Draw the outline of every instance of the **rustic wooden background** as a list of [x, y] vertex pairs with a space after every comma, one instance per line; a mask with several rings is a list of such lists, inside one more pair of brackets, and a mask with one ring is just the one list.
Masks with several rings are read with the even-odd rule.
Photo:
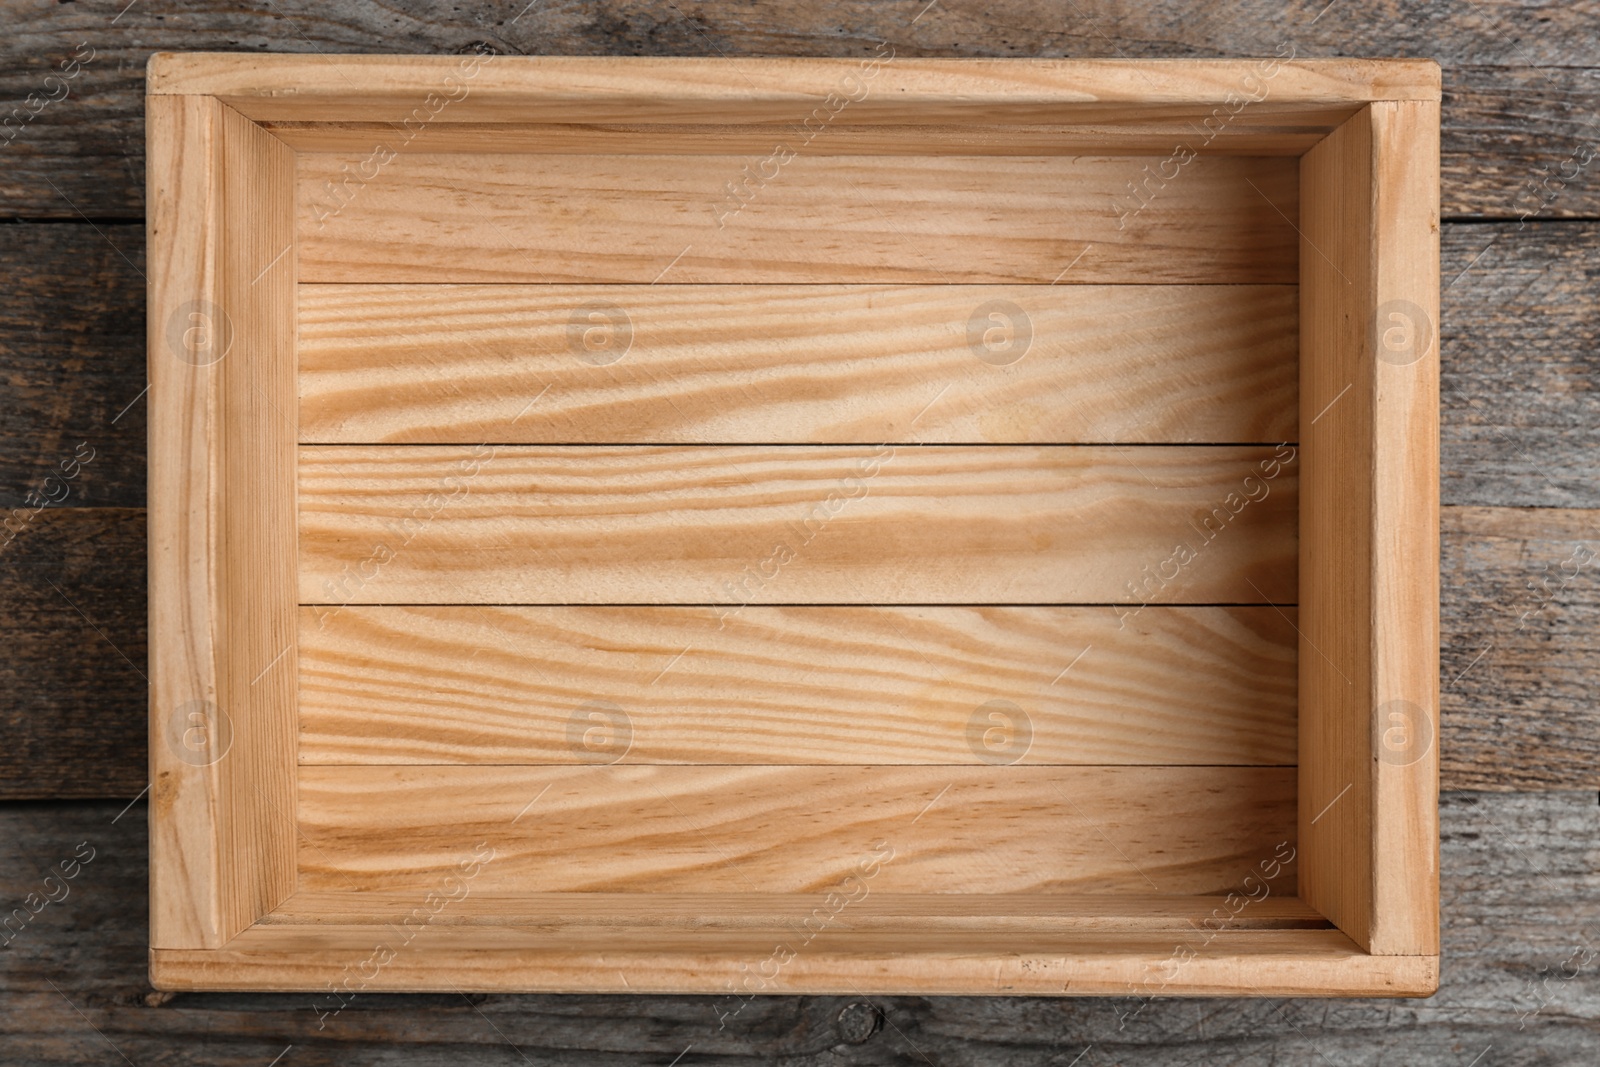
[[[71, 86], [0, 145], [0, 508], [26, 508], [31, 494], [68, 494], [37, 513], [10, 512], [19, 533], [0, 549], [0, 911], [45, 890], [45, 875], [80, 860], [66, 895], [0, 939], [0, 1064], [1600, 1064], [1600, 4], [1565, 0], [0, 0], [0, 123], [29, 93], [60, 93], [44, 79], [75, 54]], [[323, 1029], [307, 995], [157, 995], [146, 984], [143, 68], [152, 50], [864, 56], [886, 40], [900, 56], [1188, 57], [1276, 54], [1287, 41], [1300, 56], [1431, 56], [1443, 64], [1443, 988], [1431, 1001], [767, 998], [720, 1025], [715, 997], [359, 996]]]

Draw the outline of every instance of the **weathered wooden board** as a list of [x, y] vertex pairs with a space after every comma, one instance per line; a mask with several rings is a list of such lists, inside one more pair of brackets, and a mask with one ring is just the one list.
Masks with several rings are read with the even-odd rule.
[[1533, 222], [1523, 227], [1507, 224], [1445, 226], [1442, 236], [1441, 281], [1441, 491], [1445, 503], [1478, 505], [1600, 508], [1600, 480], [1594, 477], [1594, 461], [1600, 451], [1600, 224]]
[[299, 506], [301, 603], [332, 605], [359, 603], [672, 603], [687, 604], [966, 603], [1294, 603], [1296, 497], [1293, 447], [941, 446], [474, 446], [300, 446]]
[[402, 154], [366, 180], [368, 154], [307, 153], [297, 156], [298, 199], [297, 250], [301, 282], [733, 283], [1179, 283], [1295, 283], [1297, 276], [1298, 169], [1293, 158], [1199, 157], [1148, 200], [1129, 200], [1128, 184], [1145, 179], [1146, 157], [824, 156], [797, 152], [747, 196], [724, 188], [743, 177], [749, 158], [737, 155], [652, 155], [644, 168], [632, 155]]
[[1441, 772], [1446, 782], [1471, 782], [1493, 788], [1549, 788], [1561, 785], [1600, 788], [1600, 716], [1594, 701], [1595, 680], [1600, 669], [1600, 510], [1545, 509], [1447, 508], [1442, 511], [1442, 543]]
[[145, 514], [141, 508], [49, 508], [16, 520], [22, 531], [0, 550], [0, 732], [0, 797], [135, 795], [148, 781], [146, 753], [147, 664]]
[[[1600, 930], [1600, 875], [1596, 871], [1595, 794], [1579, 791], [1547, 794], [1446, 794], [1442, 801], [1443, 985], [1426, 1001], [1235, 999], [1199, 1002], [1159, 998], [1159, 981], [1107, 1001], [1047, 998], [677, 997], [458, 995], [391, 996], [364, 990], [358, 977], [344, 997], [276, 994], [150, 994], [146, 979], [145, 804], [136, 805], [113, 824], [127, 800], [0, 807], [0, 896], [16, 907], [31, 893], [60, 898], [30, 917], [0, 953], [0, 1041], [18, 1067], [88, 1063], [158, 1062], [197, 1067], [259, 1067], [267, 1063], [370, 1067], [448, 1059], [474, 1067], [531, 1061], [561, 1065], [704, 1060], [753, 1066], [781, 1058], [800, 1066], [981, 1063], [1007, 1067], [1048, 1063], [1185, 1065], [1292, 1058], [1296, 1062], [1366, 1063], [1404, 1049], [1406, 1062], [1424, 1067], [1461, 1067], [1488, 1049], [1480, 1063], [1585, 1063], [1600, 1019], [1600, 997], [1588, 976]], [[96, 851], [62, 893], [43, 877], [73, 857], [81, 842]]]
[[842, 443], [1225, 443], [1294, 441], [1296, 434], [1297, 290], [1292, 286], [717, 286], [302, 285], [299, 292], [300, 440], [321, 443], [670, 443], [789, 442]]
[[[0, 225], [0, 336], [0, 508], [21, 508], [44, 499], [54, 506], [142, 507], [145, 499], [146, 380], [143, 357], [144, 291], [144, 228], [109, 222], [100, 226], [23, 224]], [[0, 148], [0, 172], [12, 164]], [[0, 567], [8, 550], [0, 546]]]
[[354, 607], [301, 610], [298, 759], [305, 764], [403, 763], [1132, 764], [1293, 764], [1296, 760], [1295, 608], [1151, 608], [1123, 619], [1109, 608], [749, 608], [734, 615], [715, 608]]
[[[449, 53], [478, 48], [526, 54], [769, 55], [867, 56], [882, 46], [898, 56], [1020, 56], [1125, 57], [1402, 55], [1434, 58], [1444, 64], [1444, 211], [1515, 218], [1533, 209], [1547, 216], [1592, 216], [1600, 203], [1600, 188], [1578, 162], [1593, 143], [1592, 121], [1600, 102], [1593, 76], [1593, 25], [1584, 6], [1490, 0], [1462, 11], [1427, 0], [1380, 12], [1312, 3], [1286, 6], [1258, 0], [1222, 12], [1169, 3], [1129, 9], [1100, 0], [1077, 5], [1069, 18], [1043, 0], [941, 2], [922, 12], [864, 0], [838, 0], [731, 7], [669, 0], [601, 3], [578, 14], [555, 5], [457, 18], [414, 0], [373, 7], [280, 0], [268, 10], [221, 0], [186, 8], [180, 20], [140, 3], [107, 11], [5, 0], [0, 15], [9, 32], [0, 46], [0, 98], [21, 112], [0, 180], [0, 212], [31, 217], [138, 217], [143, 201], [142, 75], [152, 50]], [[73, 78], [46, 83], [77, 56]]]
[[[1226, 893], [1282, 844], [1295, 842], [1294, 768], [1208, 767], [793, 767], [751, 766], [455, 767], [301, 766], [298, 778], [299, 887], [308, 891], [430, 890], [465, 857], [493, 850], [471, 881], [472, 892], [507, 894], [535, 885], [543, 892], [822, 893], [875, 855], [891, 854], [871, 880], [873, 893]], [[1280, 875], [1282, 892], [1293, 892], [1291, 872]]]

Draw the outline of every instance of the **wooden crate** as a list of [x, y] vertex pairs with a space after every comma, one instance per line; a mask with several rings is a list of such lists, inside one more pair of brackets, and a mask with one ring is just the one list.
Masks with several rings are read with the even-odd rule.
[[1437, 66], [1417, 61], [942, 61], [879, 52], [858, 60], [156, 55], [149, 77], [152, 982], [162, 989], [312, 989], [329, 1012], [373, 990], [691, 991], [719, 994], [724, 1017], [756, 992], [1425, 995], [1437, 986]]

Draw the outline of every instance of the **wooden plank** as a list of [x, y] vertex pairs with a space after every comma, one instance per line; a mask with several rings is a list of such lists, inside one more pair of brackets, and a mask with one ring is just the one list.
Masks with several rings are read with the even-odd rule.
[[1373, 773], [1374, 854], [1373, 919], [1367, 949], [1374, 953], [1436, 955], [1439, 951], [1438, 791], [1439, 677], [1439, 362], [1435, 325], [1439, 320], [1438, 106], [1430, 102], [1377, 102], [1371, 108], [1375, 188], [1373, 266], [1375, 393], [1373, 460], [1372, 625], [1372, 716], [1377, 720], [1367, 749]]
[[1296, 757], [1294, 608], [1152, 608], [1124, 621], [1106, 608], [753, 608], [725, 620], [716, 608], [487, 608], [353, 607], [342, 610], [302, 609], [299, 645], [300, 762], [306, 764], [396, 763], [1161, 764], [1294, 764]]
[[305, 892], [428, 891], [465, 861], [474, 867], [471, 892], [506, 894], [535, 887], [542, 892], [691, 892], [822, 893], [867, 863], [874, 893], [1116, 893], [1213, 894], [1230, 892], [1262, 861], [1273, 860], [1279, 892], [1293, 884], [1293, 865], [1295, 773], [1292, 768], [1200, 767], [695, 767], [344, 766], [299, 768], [299, 887]]
[[369, 152], [379, 144], [399, 152], [450, 152], [618, 154], [660, 153], [768, 156], [777, 142], [800, 141], [808, 152], [820, 155], [910, 155], [1043, 156], [1105, 153], [1169, 155], [1178, 143], [1195, 140], [1197, 126], [1210, 138], [1204, 150], [1212, 155], [1299, 156], [1354, 112], [1349, 105], [1313, 111], [1252, 116], [1248, 122], [1204, 125], [1210, 114], [1183, 116], [1175, 111], [1150, 118], [1116, 124], [867, 125], [831, 124], [823, 137], [800, 121], [728, 124], [644, 123], [490, 123], [452, 122], [423, 125], [387, 122], [263, 122], [273, 135], [300, 152]]
[[[673, 0], [598, 0], [593, 18], [573, 19], [565, 8], [538, 6], [501, 21], [468, 24], [412, 2], [393, 13], [356, 4], [275, 0], [275, 10], [223, 2], [167, 19], [141, 5], [108, 18], [7, 0], [3, 18], [12, 31], [0, 45], [0, 97], [23, 116], [63, 90], [57, 78], [87, 44], [94, 54], [66, 84], [67, 97], [48, 103], [4, 149], [7, 165], [0, 173], [0, 213], [24, 217], [138, 217], [142, 212], [144, 69], [151, 52], [239, 50], [241, 42], [320, 53], [383, 52], [449, 53], [475, 47], [513, 54], [705, 56], [778, 55], [864, 57], [892, 47], [896, 60], [940, 56], [1138, 57], [1277, 56], [1399, 55], [1433, 58], [1445, 64], [1445, 209], [1447, 214], [1513, 218], [1542, 200], [1545, 179], [1562, 189], [1545, 211], [1549, 216], [1593, 217], [1600, 202], [1600, 184], [1573, 175], [1572, 166], [1593, 139], [1589, 124], [1600, 104], [1592, 76], [1595, 29], [1582, 6], [1542, 4], [1535, 13], [1519, 0], [1485, 0], [1463, 19], [1433, 3], [1418, 6], [1414, 18], [1374, 20], [1253, 0], [1223, 24], [1165, 4], [1131, 11], [1087, 5], [1083, 19], [1063, 22], [1056, 7], [1040, 0], [1009, 0], [998, 15], [941, 3], [914, 21], [892, 9], [849, 0], [824, 0], [764, 8], [684, 7]], [[1254, 113], [1278, 96], [1274, 78], [1267, 98], [1245, 108], [1227, 128], [1227, 140], [1258, 121]]]
[[[298, 155], [298, 256], [303, 282], [742, 283], [1153, 283], [1293, 283], [1296, 276], [1297, 165], [1293, 159], [1197, 156], [1165, 180], [1145, 157], [1047, 157], [821, 156], [792, 152], [750, 172], [749, 156], [388, 155], [370, 152]], [[560, 205], [547, 211], [529, 211], [529, 204]]]
[[[150, 495], [156, 513], [170, 507], [203, 510], [214, 531], [215, 571], [192, 565], [184, 578], [213, 596], [217, 713], [232, 719], [232, 747], [219, 758], [221, 792], [213, 797], [226, 837], [221, 855], [224, 914], [230, 927], [238, 919], [258, 917], [293, 890], [293, 769], [295, 760], [296, 596], [295, 266], [293, 261], [293, 152], [254, 124], [224, 106], [220, 117], [222, 229], [208, 234], [220, 283], [219, 314], [234, 321], [233, 349], [200, 370], [214, 379], [208, 456], [214, 472], [204, 499]], [[161, 651], [191, 639], [181, 629], [188, 620], [152, 614], [152, 649]], [[153, 728], [164, 728], [170, 743], [173, 705], [152, 707]], [[152, 445], [152, 464], [195, 462], [194, 454], [172, 454]], [[153, 947], [194, 947], [187, 937], [152, 937]], [[171, 345], [171, 317], [156, 318], [152, 301], [152, 318]], [[151, 246], [157, 249], [163, 235], [153, 226]], [[158, 802], [163, 783], [153, 774]], [[152, 815], [158, 824], [165, 814], [159, 807]]]
[[[610, 1057], [667, 1064], [692, 1043], [688, 1057], [781, 1061], [798, 1066], [977, 1060], [1000, 1067], [1034, 1067], [1046, 1048], [1095, 1059], [1164, 1067], [1279, 1059], [1369, 1064], [1404, 1043], [1408, 1065], [1460, 1067], [1492, 1044], [1483, 1062], [1585, 1063], [1600, 1014], [1600, 988], [1582, 977], [1600, 915], [1593, 789], [1551, 793], [1446, 793], [1441, 799], [1444, 897], [1443, 984], [1426, 1003], [1375, 999], [1226, 998], [1203, 1004], [1160, 994], [1177, 938], [1116, 1000], [1070, 1003], [1055, 997], [972, 997], [754, 996], [720, 987], [710, 996], [627, 996], [612, 952], [588, 971], [608, 976], [625, 995], [381, 996], [354, 971], [378, 941], [349, 956], [350, 982], [342, 1003], [330, 994], [237, 993], [221, 996], [151, 994], [147, 976], [147, 860], [141, 804], [113, 823], [130, 799], [0, 806], [0, 897], [14, 904], [41, 890], [44, 874], [86, 840], [98, 851], [61, 900], [46, 907], [6, 946], [0, 984], [9, 1010], [0, 1014], [0, 1038], [11, 1058], [24, 1063], [121, 1063], [107, 1040], [140, 1065], [173, 1056], [225, 1067], [260, 1067], [294, 1044], [284, 1061], [323, 1054], [356, 1063], [407, 1062], [418, 1046], [445, 1049], [467, 1064], [519, 1060], [506, 1041], [536, 1062], [574, 1067]], [[475, 891], [433, 918], [443, 924], [474, 906]], [[753, 971], [771, 954], [770, 943], [747, 961]], [[873, 905], [876, 891], [850, 908]], [[1245, 910], [1271, 906], [1275, 894]], [[1182, 943], [1206, 954], [1199, 939]]]
[[674, 446], [301, 446], [299, 487], [301, 603], [677, 603], [718, 605], [731, 612], [751, 603], [1116, 603], [1130, 612], [1145, 603], [1293, 603], [1295, 594], [1295, 477], [1293, 448], [1226, 447]]
[[1446, 503], [1501, 507], [1600, 508], [1600, 482], [1593, 477], [1593, 459], [1600, 454], [1600, 392], [1592, 387], [1600, 374], [1600, 225], [1594, 222], [1529, 223], [1443, 226], [1441, 317], [1442, 496]]
[[[1581, 60], [1551, 64], [1535, 62], [1523, 48], [1533, 35], [1500, 38], [1510, 55], [1480, 58], [1452, 68], [1447, 76], [1441, 149], [1441, 210], [1447, 217], [1483, 219], [1593, 219], [1600, 211], [1600, 184], [1594, 180], [1595, 157], [1594, 119], [1600, 108], [1593, 72], [1596, 34], [1592, 24], [1572, 32], [1571, 43], [1585, 55]], [[1493, 20], [1502, 27], [1516, 23], [1522, 16], [1509, 11]]]
[[7, 696], [0, 710], [0, 798], [136, 796], [148, 783], [145, 740], [147, 703], [145, 516], [143, 509], [49, 508], [34, 515], [0, 554], [0, 686]]
[[[1590, 458], [1600, 446], [1600, 400], [1583, 384], [1600, 372], [1600, 312], [1592, 296], [1600, 286], [1600, 223], [1445, 224], [1443, 228], [1441, 316], [1442, 498], [1447, 505], [1600, 507], [1600, 484], [1589, 476]], [[147, 379], [134, 334], [142, 338], [143, 284], [133, 267], [143, 270], [143, 229], [98, 221], [95, 227], [28, 223], [0, 227], [0, 270], [13, 281], [0, 297], [0, 366], [10, 367], [16, 403], [0, 409], [0, 434], [11, 433], [11, 446], [0, 450], [0, 485], [17, 494], [42, 488], [43, 476], [85, 441], [96, 455], [72, 484], [68, 505], [143, 507], [145, 400], [134, 402]], [[947, 416], [943, 399], [916, 422], [923, 440], [930, 420]], [[1025, 372], [1045, 350], [1037, 343], [1026, 358], [1003, 373]], [[630, 371], [632, 358], [609, 368], [614, 375]], [[514, 426], [530, 423], [538, 405]], [[1099, 410], [1079, 407], [1086, 418]]]
[[151, 385], [150, 678], [149, 731], [153, 837], [151, 943], [162, 948], [220, 946], [292, 890], [291, 835], [294, 653], [293, 554], [293, 280], [292, 263], [270, 266], [292, 236], [288, 213], [292, 154], [258, 127], [211, 100], [172, 96], [151, 103], [148, 361]]
[[[1584, 385], [1600, 372], [1600, 224], [1528, 222], [1442, 226], [1442, 276], [1448, 285], [1441, 294], [1442, 498], [1447, 505], [1600, 508], [1600, 483], [1590, 476], [1592, 457], [1600, 447], [1600, 398]], [[42, 488], [44, 475], [85, 441], [96, 455], [72, 483], [67, 505], [144, 506], [146, 398], [132, 404], [147, 380], [142, 358], [143, 284], [133, 267], [144, 270], [143, 229], [103, 221], [90, 225], [21, 223], [0, 227], [0, 269], [13, 283], [0, 296], [0, 367], [7, 367], [15, 404], [0, 407], [0, 430], [12, 444], [0, 450], [0, 486], [19, 493]], [[928, 421], [946, 416], [944, 398], [915, 424], [924, 440]], [[1045, 350], [1037, 343], [1027, 357], [1003, 373], [1024, 373]], [[1521, 782], [1576, 783], [1558, 775]], [[609, 368], [614, 375], [629, 371], [632, 357]], [[1502, 691], [1490, 701], [1504, 708], [1511, 695]], [[1483, 784], [1479, 778], [1457, 781], [1461, 787]], [[527, 425], [540, 405], [514, 426]], [[55, 672], [71, 671], [70, 663], [57, 663]]]
[[[143, 228], [120, 224], [86, 225], [13, 224], [0, 226], [0, 275], [8, 280], [0, 289], [0, 373], [6, 385], [0, 415], [0, 508], [23, 508], [44, 499], [52, 506], [142, 507], [145, 499], [145, 404], [139, 397], [147, 384], [143, 364]], [[0, 563], [10, 550], [0, 545]]]
[[1303, 202], [1301, 409], [1303, 444], [1300, 688], [1301, 836], [1306, 841], [1301, 893], [1343, 930], [1374, 953], [1428, 955], [1437, 951], [1438, 627], [1437, 602], [1438, 424], [1436, 116], [1425, 106], [1383, 104], [1369, 108], [1303, 158]]
[[1488, 789], [1547, 789], [1598, 785], [1594, 768], [1600, 765], [1600, 711], [1592, 697], [1600, 670], [1600, 570], [1600, 511], [1547, 508], [1443, 508], [1442, 513], [1443, 576], [1440, 771], [1449, 788], [1461, 782]]
[[[852, 936], [841, 951], [794, 952], [794, 961], [771, 986], [771, 992], [834, 994], [853, 993], [863, 972], [893, 994], [950, 995], [980, 987], [990, 994], [1104, 995], [1121, 993], [1172, 959], [1171, 935], [1018, 935], [951, 938], [948, 949], [913, 935], [884, 938]], [[399, 963], [381, 969], [369, 989], [480, 991], [525, 990], [530, 982], [561, 992], [714, 992], [727, 989], [751, 960], [761, 961], [788, 947], [761, 936], [733, 940], [733, 959], [703, 948], [704, 939], [658, 940], [630, 932], [621, 937], [580, 939], [570, 948], [563, 942], [510, 947], [499, 937], [482, 937], [458, 965], [450, 966], [427, 945], [397, 956]], [[1438, 986], [1438, 961], [1431, 957], [1380, 957], [1363, 954], [1338, 930], [1218, 933], [1213, 938], [1214, 953], [1198, 956], [1162, 989], [1169, 994], [1218, 996], [1248, 983], [1265, 995], [1342, 995], [1386, 987], [1390, 996], [1426, 995]], [[222, 983], [256, 989], [299, 989], [311, 984], [318, 963], [369, 955], [388, 928], [362, 926], [302, 932], [304, 928], [261, 927], [216, 952], [161, 950], [152, 953], [152, 982], [162, 989], [214, 988]], [[991, 952], [1005, 961], [996, 970]]]
[[[1600, 715], [1590, 697], [1600, 669], [1600, 584], [1585, 549], [1600, 554], [1600, 512], [1550, 508], [1445, 508], [1441, 509], [1443, 560], [1440, 772], [1446, 788], [1555, 790], [1590, 784], [1600, 753]], [[0, 788], [8, 798], [135, 796], [147, 781], [145, 730], [145, 530], [143, 509], [72, 508], [42, 512], [8, 550], [0, 576], [0, 675], [12, 697], [10, 715], [0, 720]], [[1092, 667], [1099, 645], [1056, 688]], [[1130, 628], [1155, 622], [1155, 607], [1129, 621]]]
[[934, 286], [930, 287], [305, 285], [299, 292], [300, 439], [318, 443], [905, 442], [1053, 443], [1294, 441], [1296, 434], [1298, 297], [1292, 286]]
[[1370, 743], [1373, 624], [1372, 552], [1375, 390], [1372, 371], [1362, 374], [1376, 309], [1372, 282], [1374, 167], [1370, 113], [1362, 112], [1302, 158], [1302, 232], [1306, 247], [1301, 262], [1300, 394], [1304, 479], [1299, 520], [1303, 564], [1299, 571], [1303, 650], [1299, 657], [1300, 832], [1307, 861], [1301, 875], [1300, 894], [1362, 946], [1370, 941], [1373, 918], [1373, 798]]
[[[860, 96], [847, 121], [896, 123], [980, 118], [983, 122], [1056, 121], [1084, 116], [1105, 121], [1185, 104], [1221, 106], [1238, 100], [1242, 75], [1238, 63], [1208, 58], [1150, 65], [1126, 60], [971, 59], [961, 62], [903, 57], [884, 49], [865, 62], [856, 58], [794, 58], [777, 64], [763, 58], [676, 58], [568, 56], [339, 56], [344, 71], [304, 55], [161, 54], [152, 58], [147, 91], [217, 95], [254, 120], [398, 121], [394, 110], [414, 96], [419, 85], [443, 93], [456, 87], [465, 90], [446, 122], [523, 121], [532, 107], [546, 121], [788, 121], [832, 95]], [[1264, 111], [1323, 105], [1359, 105], [1376, 99], [1439, 99], [1439, 71], [1431, 61], [1339, 60], [1274, 62], [1270, 105]], [[293, 95], [280, 92], [284, 83], [297, 86]]]
[[[869, 892], [852, 901], [847, 921], [849, 931], [873, 934], [920, 932], [1114, 931], [1140, 933], [1152, 930], [1252, 930], [1329, 929], [1327, 920], [1297, 898], [1266, 896], [1240, 908], [1237, 897], [1140, 894], [890, 894]], [[821, 907], [829, 907], [827, 894], [697, 893], [575, 893], [468, 894], [431, 918], [429, 926], [504, 928], [520, 942], [531, 929], [554, 936], [608, 929], [658, 934], [669, 931], [760, 931], [766, 936], [786, 936]], [[262, 926], [357, 926], [377, 922], [402, 924], [418, 906], [415, 894], [398, 891], [352, 893], [335, 891], [296, 893], [259, 921]]]
[[[209, 99], [179, 97], [151, 104], [148, 113], [151, 272], [148, 353], [151, 387], [151, 453], [169, 458], [150, 469], [150, 492], [159, 503], [149, 516], [150, 614], [166, 637], [151, 644], [150, 661], [149, 761], [155, 804], [151, 813], [151, 944], [220, 946], [256, 918], [233, 912], [231, 894], [221, 886], [230, 839], [217, 805], [221, 772], [207, 754], [221, 721], [210, 696], [220, 688], [213, 644], [217, 613], [207, 583], [191, 580], [217, 567], [210, 523], [211, 457], [205, 453], [210, 430], [212, 377], [206, 367], [176, 358], [165, 335], [167, 320], [175, 316], [181, 342], [190, 312], [211, 319], [221, 291], [206, 249], [221, 227], [217, 179], [221, 106]], [[170, 744], [162, 709], [177, 717], [177, 745]]]

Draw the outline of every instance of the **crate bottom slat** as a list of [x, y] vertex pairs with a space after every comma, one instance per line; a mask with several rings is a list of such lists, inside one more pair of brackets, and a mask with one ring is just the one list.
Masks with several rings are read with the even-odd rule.
[[840, 937], [837, 944], [788, 945], [766, 930], [708, 940], [697, 932], [620, 930], [556, 936], [501, 927], [423, 931], [409, 941], [391, 925], [255, 925], [217, 950], [153, 950], [151, 979], [162, 989], [323, 990], [319, 1010], [337, 1011], [350, 994], [388, 990], [458, 992], [659, 992], [721, 994], [730, 998], [713, 1011], [735, 1011], [743, 998], [759, 994], [859, 994], [864, 987], [883, 995], [1005, 994], [1142, 997], [1168, 995], [1427, 995], [1437, 985], [1437, 956], [1369, 956], [1339, 930], [1093, 932], [1043, 933], [1038, 931], [941, 933], [935, 938], [922, 931]]

